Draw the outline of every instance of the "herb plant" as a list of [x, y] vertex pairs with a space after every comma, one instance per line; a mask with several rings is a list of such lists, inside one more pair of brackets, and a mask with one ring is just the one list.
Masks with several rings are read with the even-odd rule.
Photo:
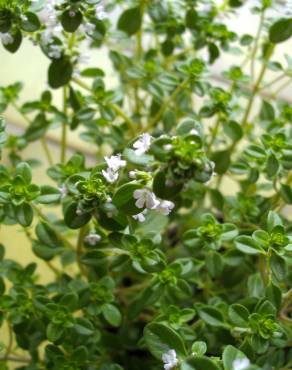
[[[19, 225], [30, 242], [33, 253], [51, 269], [56, 278], [42, 285], [38, 278], [43, 273], [36, 263], [24, 265], [5, 257], [5, 245], [0, 247], [0, 331], [8, 330], [8, 341], [1, 338], [0, 369], [53, 370], [221, 370], [292, 370], [292, 227], [289, 206], [292, 202], [292, 106], [280, 97], [280, 91], [292, 81], [292, 55], [286, 55], [280, 63], [275, 52], [281, 43], [288, 43], [292, 33], [292, 6], [289, 0], [281, 9], [278, 1], [267, 0], [249, 1], [233, 0], [218, 2], [198, 0], [46, 0], [0, 0], [0, 39], [7, 52], [16, 53], [25, 37], [39, 47], [49, 60], [48, 85], [37, 100], [19, 104], [22, 82], [0, 87], [0, 147], [7, 160], [0, 165], [0, 216], [1, 228]], [[106, 86], [106, 69], [82, 66], [85, 60], [84, 45], [94, 52], [109, 54], [117, 82], [112, 91]], [[228, 17], [236, 17], [245, 6], [259, 20], [256, 35], [247, 33], [237, 34], [225, 24]], [[39, 140], [47, 157], [47, 185], [40, 185], [33, 172], [38, 161], [27, 157], [22, 150]], [[5, 127], [5, 112], [8, 107], [17, 110], [28, 123], [20, 135], [12, 135]], [[70, 132], [77, 130], [94, 155], [70, 151]], [[213, 65], [228, 54], [236, 55], [234, 65], [224, 65], [221, 77], [226, 85], [212, 80]], [[57, 126], [61, 127], [59, 162], [54, 162], [47, 134]], [[55, 104], [52, 91], [60, 88], [64, 94], [62, 107]]]

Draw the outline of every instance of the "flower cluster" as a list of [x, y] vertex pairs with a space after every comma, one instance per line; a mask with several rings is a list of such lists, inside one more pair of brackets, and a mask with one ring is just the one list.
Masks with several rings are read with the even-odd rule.
[[119, 176], [119, 172], [118, 171], [122, 168], [126, 166], [126, 161], [121, 159], [121, 154], [117, 154], [110, 157], [105, 157], [105, 160], [108, 166], [106, 170], [102, 170], [102, 173], [104, 177], [109, 183], [113, 183], [117, 180]]

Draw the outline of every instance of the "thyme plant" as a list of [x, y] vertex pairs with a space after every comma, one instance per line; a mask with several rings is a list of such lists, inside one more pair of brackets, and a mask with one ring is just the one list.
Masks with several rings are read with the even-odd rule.
[[[36, 263], [23, 264], [5, 257], [5, 244], [0, 247], [0, 317], [1, 333], [8, 332], [8, 338], [1, 336], [0, 369], [51, 370], [221, 370], [292, 370], [292, 227], [289, 206], [292, 202], [292, 105], [279, 94], [292, 80], [292, 55], [287, 55], [279, 61], [278, 44], [288, 42], [292, 34], [292, 3], [268, 0], [249, 1], [157, 0], [0, 0], [0, 36], [5, 52], [16, 53], [26, 38], [39, 48], [49, 60], [48, 83], [38, 99], [19, 104], [22, 82], [0, 87], [0, 145], [4, 159], [0, 166], [0, 214], [1, 230], [15, 224], [24, 232], [36, 257], [47, 264], [55, 278], [42, 285], [38, 279], [43, 273]], [[117, 82], [111, 91], [106, 82], [107, 68], [85, 67], [84, 46], [95, 53], [106, 53], [111, 61]], [[248, 24], [239, 35], [227, 26], [229, 18], [236, 17], [247, 7], [259, 24], [256, 34], [249, 33]], [[26, 127], [20, 135], [12, 135], [4, 120], [7, 107], [17, 110], [25, 119]], [[70, 151], [70, 131], [76, 131], [92, 150], [90, 154]], [[42, 146], [48, 162], [42, 163], [24, 154], [23, 150], [37, 140]], [[55, 162], [48, 136], [57, 127], [61, 128], [59, 160]], [[227, 55], [232, 55], [234, 62], [231, 66], [224, 63], [220, 81], [214, 79], [214, 64]], [[46, 165], [47, 185], [40, 185], [34, 173], [34, 166]], [[52, 94], [55, 89], [63, 90], [63, 105], [56, 105]], [[23, 245], [14, 245], [16, 253]]]

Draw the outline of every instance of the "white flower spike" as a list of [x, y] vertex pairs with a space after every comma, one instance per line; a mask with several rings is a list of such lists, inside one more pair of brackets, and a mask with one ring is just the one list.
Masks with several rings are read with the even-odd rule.
[[0, 39], [3, 44], [4, 45], [8, 45], [13, 43], [14, 41], [13, 37], [8, 33], [1, 33], [0, 31]]
[[101, 236], [99, 234], [95, 233], [91, 233], [87, 235], [84, 239], [84, 241], [88, 243], [89, 245], [94, 246], [101, 240]]
[[176, 356], [176, 353], [174, 349], [172, 349], [162, 355], [162, 360], [164, 363], [164, 368], [165, 370], [169, 370], [173, 369], [178, 363], [178, 360]]
[[157, 199], [154, 193], [145, 188], [143, 189], [138, 189], [134, 191], [133, 195], [136, 200], [135, 205], [139, 208], [143, 208], [144, 206], [148, 209], [155, 209], [160, 203]]
[[246, 358], [238, 359], [237, 359], [233, 362], [232, 366], [232, 370], [245, 370], [250, 366], [250, 362], [248, 358], [244, 357]]
[[144, 222], [145, 220], [145, 216], [147, 212], [147, 209], [146, 209], [142, 212], [132, 216], [132, 218], [139, 222]]
[[133, 146], [135, 149], [135, 154], [139, 156], [142, 155], [148, 151], [151, 145], [151, 141], [152, 137], [147, 133], [145, 133], [140, 136], [140, 137], [133, 145]]

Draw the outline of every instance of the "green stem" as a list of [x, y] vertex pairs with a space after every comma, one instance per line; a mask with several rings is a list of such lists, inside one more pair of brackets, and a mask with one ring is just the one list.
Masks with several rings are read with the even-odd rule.
[[143, 22], [143, 18], [144, 16], [146, 3], [145, 0], [140, 0], [140, 7], [141, 23], [141, 27], [138, 32], [137, 35], [137, 50], [136, 55], [137, 53], [137, 59], [140, 60], [143, 54], [143, 43], [142, 45], [143, 37], [143, 27], [142, 29]]
[[63, 163], [66, 161], [66, 156], [67, 136], [67, 113], [68, 115], [67, 106], [67, 94], [68, 88], [69, 87], [65, 86], [63, 88], [63, 106], [64, 120], [62, 124], [62, 129], [61, 148], [61, 153], [60, 162]]
[[0, 356], [0, 362], [8, 361], [12, 362], [25, 363], [30, 363], [31, 361], [31, 359], [26, 357], [10, 355], [11, 356], [6, 357], [4, 356]]
[[154, 127], [156, 123], [160, 120], [163, 114], [168, 106], [177, 96], [184, 88], [186, 88], [189, 83], [189, 78], [187, 78], [180, 83], [173, 92], [164, 102], [156, 114], [149, 123], [147, 127], [147, 131], [148, 130]]
[[285, 73], [282, 74], [276, 77], [272, 80], [263, 86], [262, 85], [261, 90], [263, 90], [269, 87], [278, 82], [287, 76], [286, 75]]
[[[51, 153], [47, 144], [45, 136], [44, 135], [41, 139], [41, 144], [43, 148], [47, 158], [49, 164], [51, 167], [54, 163]], [[32, 123], [30, 119], [28, 118], [26, 114], [22, 112], [21, 108], [14, 102], [12, 102], [12, 105], [17, 111], [25, 120], [30, 126]]]
[[244, 131], [248, 122], [249, 115], [253, 106], [255, 96], [256, 96], [260, 88], [260, 85], [263, 79], [268, 65], [268, 61], [273, 53], [273, 52], [275, 45], [272, 45], [265, 60], [263, 62], [259, 75], [255, 84], [252, 90], [252, 92], [241, 123], [243, 129]]
[[264, 22], [265, 11], [263, 10], [262, 10], [260, 18], [260, 20], [256, 35], [254, 42], [254, 46], [252, 50], [251, 57], [251, 78], [253, 82], [255, 71], [255, 61], [259, 42], [261, 33], [263, 28]]
[[3, 361], [7, 361], [9, 357], [12, 350], [13, 344], [13, 332], [11, 324], [8, 320], [7, 322], [8, 326], [8, 344], [5, 353], [3, 357]]
[[210, 141], [208, 145], [207, 152], [208, 156], [211, 153], [212, 147], [216, 139], [220, 125], [221, 119], [220, 114], [219, 114], [215, 123], [214, 128], [213, 128], [211, 137]]
[[84, 239], [87, 233], [88, 229], [87, 225], [84, 225], [84, 226], [80, 228], [78, 236], [77, 244], [76, 249], [76, 256], [77, 262], [81, 275], [88, 277], [88, 272], [85, 267], [82, 263], [81, 259], [83, 252], [82, 248], [83, 246]]
[[276, 89], [272, 95], [273, 97], [277, 97], [277, 96], [281, 90], [285, 89], [292, 81], [291, 79], [290, 79], [286, 81]]
[[[132, 133], [134, 136], [135, 134], [136, 129], [135, 128], [135, 124], [123, 111], [118, 105], [114, 104], [110, 104], [109, 106], [114, 110], [117, 115], [124, 119], [127, 124], [129, 129]], [[75, 78], [72, 79], [73, 82], [89, 92], [92, 93], [92, 89], [87, 84], [80, 80]]]

